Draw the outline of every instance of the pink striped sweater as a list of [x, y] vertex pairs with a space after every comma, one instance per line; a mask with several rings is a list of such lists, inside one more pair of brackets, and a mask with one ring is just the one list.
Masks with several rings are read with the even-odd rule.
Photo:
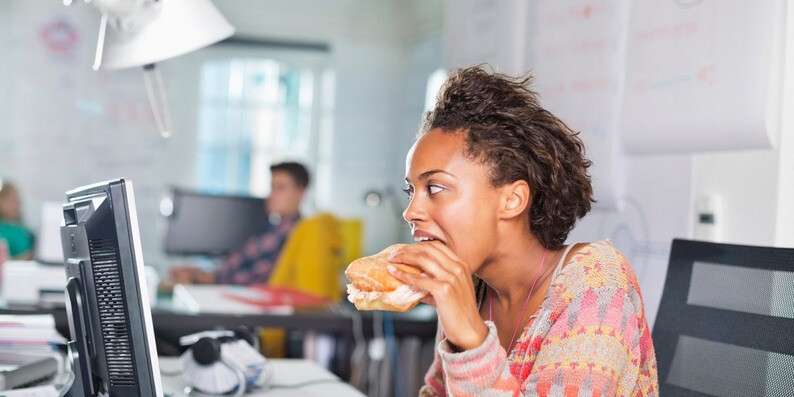
[[554, 275], [543, 303], [521, 334], [509, 355], [501, 345], [494, 324], [486, 320], [490, 332], [481, 346], [464, 352], [454, 352], [444, 338], [443, 330], [439, 329], [435, 358], [425, 378], [426, 383], [420, 391], [421, 396], [658, 396], [656, 360], [637, 279], [627, 259], [608, 241], [598, 241], [582, 247]]

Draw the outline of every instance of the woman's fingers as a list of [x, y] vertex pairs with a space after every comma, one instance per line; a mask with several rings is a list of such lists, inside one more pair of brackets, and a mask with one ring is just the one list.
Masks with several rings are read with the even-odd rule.
[[430, 277], [410, 273], [399, 270], [395, 265], [388, 265], [387, 270], [396, 278], [400, 281], [414, 288], [433, 294], [437, 287], [438, 281]]
[[462, 281], [470, 280], [471, 275], [465, 265], [453, 251], [446, 245], [438, 241], [433, 241], [426, 243], [424, 243], [429, 252], [435, 253], [435, 257], [440, 257], [444, 258], [445, 267], [448, 272], [459, 280], [464, 280]]
[[390, 261], [396, 263], [401, 263], [417, 267], [436, 278], [448, 281], [452, 281], [453, 279], [464, 280], [470, 278], [469, 272], [465, 266], [451, 249], [444, 244], [438, 241], [432, 241], [430, 242], [424, 242], [400, 248], [391, 255]]
[[452, 260], [456, 262], [461, 262], [459, 257], [445, 244], [439, 241], [432, 241], [427, 244], [437, 250]]
[[432, 306], [436, 306], [436, 303], [432, 295], [429, 294], [420, 300], [421, 302]]
[[389, 272], [399, 280], [414, 288], [428, 292], [433, 298], [435, 302], [445, 302], [448, 304], [454, 300], [457, 291], [459, 291], [459, 287], [454, 282], [448, 282], [409, 273], [403, 272], [392, 265], [387, 266]]
[[394, 252], [388, 260], [393, 263], [398, 263], [415, 267], [434, 278], [447, 280], [451, 277], [451, 273], [446, 268], [445, 258], [430, 250], [425, 247], [408, 246]]

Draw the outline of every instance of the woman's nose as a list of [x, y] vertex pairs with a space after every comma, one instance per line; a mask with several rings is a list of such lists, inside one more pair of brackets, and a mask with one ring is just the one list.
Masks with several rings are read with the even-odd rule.
[[403, 218], [406, 222], [410, 224], [414, 223], [423, 219], [424, 210], [421, 207], [421, 200], [418, 200], [416, 196], [413, 196], [410, 200], [406, 208], [403, 212]]

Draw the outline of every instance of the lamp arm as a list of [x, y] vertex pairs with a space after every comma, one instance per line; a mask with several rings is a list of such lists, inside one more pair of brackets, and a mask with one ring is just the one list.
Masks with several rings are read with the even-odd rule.
[[150, 64], [143, 67], [144, 75], [144, 79], [147, 95], [157, 128], [163, 138], [168, 138], [172, 135], [171, 120], [167, 98], [163, 81], [160, 73], [154, 64]]
[[92, 67], [96, 72], [100, 69], [103, 57], [105, 39], [106, 35], [106, 31], [108, 22], [108, 15], [103, 13], [101, 17], [98, 35], [97, 44], [94, 63]]

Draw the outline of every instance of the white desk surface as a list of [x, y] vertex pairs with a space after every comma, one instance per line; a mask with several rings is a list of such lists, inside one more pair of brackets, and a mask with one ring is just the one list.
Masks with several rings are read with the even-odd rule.
[[[311, 361], [299, 359], [270, 359], [269, 362], [273, 371], [272, 383], [278, 385], [294, 385], [303, 382], [318, 380], [339, 380], [335, 375]], [[318, 383], [294, 388], [276, 388], [270, 389], [266, 387], [245, 395], [253, 397], [257, 396], [276, 397], [299, 396], [310, 397], [314, 396], [365, 397], [362, 393], [350, 385], [341, 381], [335, 382]], [[162, 376], [163, 390], [166, 396], [179, 397], [185, 397], [185, 382], [181, 375], [175, 376]], [[178, 358], [172, 357], [161, 357], [159, 361], [162, 372], [173, 372], [181, 368]]]

